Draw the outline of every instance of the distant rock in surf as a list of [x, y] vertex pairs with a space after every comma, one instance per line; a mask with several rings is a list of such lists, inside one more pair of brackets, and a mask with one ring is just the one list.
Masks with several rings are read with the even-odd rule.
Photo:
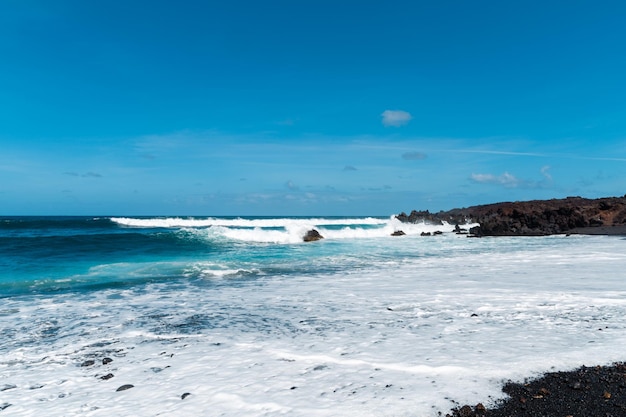
[[455, 224], [455, 229], [452, 231], [457, 234], [467, 234], [468, 232], [468, 230], [459, 226], [459, 224]]
[[130, 389], [134, 387], [134, 385], [130, 384], [126, 384], [121, 386], [115, 391], [119, 392], [120, 391], [124, 391]]
[[303, 238], [304, 242], [310, 242], [320, 240], [324, 238], [317, 230], [313, 229], [310, 229]]
[[401, 230], [397, 230], [395, 231], [390, 235], [393, 236], [402, 236], [407, 234]]

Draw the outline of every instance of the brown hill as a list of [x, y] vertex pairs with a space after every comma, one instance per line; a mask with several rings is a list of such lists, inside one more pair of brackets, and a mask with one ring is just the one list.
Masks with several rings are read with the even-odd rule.
[[414, 223], [422, 222], [433, 223], [447, 222], [461, 225], [468, 222], [479, 223], [479, 227], [471, 228], [470, 233], [475, 236], [535, 236], [572, 233], [595, 234], [626, 234], [626, 196], [591, 199], [576, 197], [568, 197], [564, 199], [539, 200], [519, 202], [504, 202], [431, 213], [427, 211], [413, 211], [408, 215], [402, 213], [396, 216], [400, 221]]

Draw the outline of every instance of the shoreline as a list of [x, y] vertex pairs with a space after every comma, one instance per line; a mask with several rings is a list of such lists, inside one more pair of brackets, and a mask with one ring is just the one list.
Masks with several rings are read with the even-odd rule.
[[626, 225], [617, 225], [613, 226], [605, 226], [585, 227], [575, 228], [568, 231], [567, 234], [593, 235], [621, 236], [626, 236]]
[[445, 417], [534, 417], [543, 416], [566, 417], [600, 416], [605, 417], [621, 417], [626, 416], [626, 362], [618, 362], [611, 365], [589, 367], [585, 366], [569, 371], [548, 372], [535, 379], [530, 379], [520, 382], [507, 381], [501, 390], [510, 397], [496, 403], [492, 408], [486, 408], [481, 402], [473, 406], [467, 405], [454, 409]]

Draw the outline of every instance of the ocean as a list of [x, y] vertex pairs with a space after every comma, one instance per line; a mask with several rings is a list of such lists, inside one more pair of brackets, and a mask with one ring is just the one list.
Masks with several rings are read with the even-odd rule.
[[[331, 218], [1, 217], [0, 222], [0, 416], [403, 416], [434, 417], [464, 403], [490, 405], [504, 397], [500, 386], [509, 379], [521, 380], [544, 372], [623, 361], [626, 342], [626, 239], [618, 236], [569, 236], [470, 238], [452, 232], [454, 225], [401, 224], [392, 217]], [[313, 227], [326, 238], [316, 242], [302, 242], [303, 235]], [[422, 232], [445, 232], [434, 236], [421, 236]], [[396, 229], [407, 233], [403, 236], [390, 236]]]

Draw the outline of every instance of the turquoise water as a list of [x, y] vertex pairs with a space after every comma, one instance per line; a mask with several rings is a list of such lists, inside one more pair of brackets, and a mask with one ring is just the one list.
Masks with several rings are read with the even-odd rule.
[[[167, 218], [138, 218], [133, 220], [144, 221], [146, 225], [134, 226], [109, 218], [77, 217], [0, 217], [0, 295], [7, 296], [28, 293], [43, 293], [53, 291], [86, 291], [114, 286], [135, 285], [145, 282], [201, 279], [212, 274], [245, 277], [279, 273], [283, 274], [330, 271], [341, 267], [337, 261], [350, 242], [344, 239], [336, 240], [326, 245], [304, 245], [300, 239], [294, 239], [287, 230], [290, 225], [320, 221], [294, 218], [274, 220], [267, 226], [258, 226], [255, 222], [263, 224], [270, 219], [246, 219], [236, 218], [220, 219], [202, 218], [184, 219], [185, 226], [159, 224]], [[338, 233], [382, 230], [389, 219], [369, 220], [364, 225], [355, 220], [343, 225], [341, 218], [322, 219], [322, 230]], [[228, 227], [218, 225], [221, 221], [230, 222]]]
[[[351, 272], [360, 268], [385, 267], [386, 263], [409, 258], [444, 258], [453, 250], [457, 256], [483, 250], [488, 241], [480, 245], [460, 244], [459, 239], [410, 240], [424, 231], [442, 230], [451, 236], [452, 225], [401, 224], [393, 218], [168, 218], [49, 217], [0, 217], [0, 297], [27, 294], [41, 294], [63, 291], [90, 291], [160, 282], [194, 282], [204, 285], [236, 285], [240, 281], [275, 275], [298, 275]], [[326, 238], [319, 242], [306, 243], [301, 240], [307, 230], [315, 228]], [[402, 229], [408, 234], [404, 237], [392, 238], [390, 233]], [[215, 280], [226, 276], [229, 280]]]

